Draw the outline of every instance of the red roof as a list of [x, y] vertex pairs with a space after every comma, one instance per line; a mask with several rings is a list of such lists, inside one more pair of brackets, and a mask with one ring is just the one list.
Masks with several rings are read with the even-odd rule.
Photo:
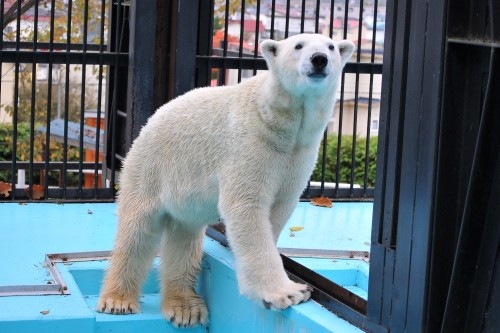
[[[257, 21], [255, 20], [249, 19], [245, 19], [244, 24], [244, 32], [256, 32], [257, 25]], [[261, 32], [265, 31], [265, 27], [262, 21], [259, 21], [259, 32]], [[238, 24], [238, 25], [241, 24], [241, 20], [230, 20], [229, 23]]]

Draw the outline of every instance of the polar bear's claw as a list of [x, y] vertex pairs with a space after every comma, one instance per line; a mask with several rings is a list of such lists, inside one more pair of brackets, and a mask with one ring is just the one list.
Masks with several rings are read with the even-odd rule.
[[273, 292], [268, 294], [263, 297], [262, 302], [263, 306], [267, 309], [276, 310], [282, 310], [287, 308], [290, 306], [305, 302], [311, 297], [312, 289], [310, 286], [302, 284], [294, 283], [291, 287], [286, 289], [281, 292]]
[[165, 317], [174, 327], [193, 327], [199, 325], [206, 325], [208, 322], [208, 310], [204, 301], [198, 295], [191, 295], [188, 297], [177, 297], [164, 300], [162, 306], [162, 310]]
[[98, 302], [96, 309], [97, 312], [105, 313], [109, 314], [122, 315], [138, 313], [139, 311], [139, 307], [138, 302], [134, 299], [130, 298], [118, 297], [108, 297], [106, 298], [101, 298]]

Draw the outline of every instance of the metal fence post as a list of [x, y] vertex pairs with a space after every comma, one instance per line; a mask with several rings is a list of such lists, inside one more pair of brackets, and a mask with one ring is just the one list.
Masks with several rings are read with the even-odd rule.
[[132, 1], [130, 11], [130, 35], [129, 45], [132, 45], [129, 54], [128, 84], [127, 105], [126, 145], [127, 151], [133, 140], [139, 134], [140, 130], [155, 109], [154, 100], [154, 87], [155, 65], [154, 59], [155, 53], [156, 9], [156, 0], [142, 0], [140, 1]]
[[173, 1], [171, 36], [171, 54], [169, 84], [169, 92], [168, 96], [170, 100], [196, 87], [196, 57], [198, 37], [199, 0], [196, 0]]

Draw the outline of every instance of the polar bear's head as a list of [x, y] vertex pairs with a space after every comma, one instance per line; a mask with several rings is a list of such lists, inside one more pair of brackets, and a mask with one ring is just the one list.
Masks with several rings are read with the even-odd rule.
[[346, 40], [336, 42], [326, 36], [319, 34], [301, 34], [293, 36], [281, 41], [266, 40], [261, 43], [261, 52], [267, 63], [269, 70], [285, 89], [291, 93], [300, 93], [311, 88], [320, 93], [335, 87], [345, 64], [350, 58], [354, 50], [354, 44]]

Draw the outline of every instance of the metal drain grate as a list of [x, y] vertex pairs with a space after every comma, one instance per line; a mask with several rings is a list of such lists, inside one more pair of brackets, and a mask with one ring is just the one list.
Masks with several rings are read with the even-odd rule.
[[110, 251], [96, 251], [92, 252], [82, 252], [68, 253], [46, 254], [45, 257], [45, 265], [52, 277], [54, 282], [53, 284], [33, 285], [22, 285], [0, 286], [0, 297], [13, 296], [31, 296], [54, 295], [69, 295], [70, 292], [59, 271], [56, 264], [60, 263], [107, 260], [112, 252]]

